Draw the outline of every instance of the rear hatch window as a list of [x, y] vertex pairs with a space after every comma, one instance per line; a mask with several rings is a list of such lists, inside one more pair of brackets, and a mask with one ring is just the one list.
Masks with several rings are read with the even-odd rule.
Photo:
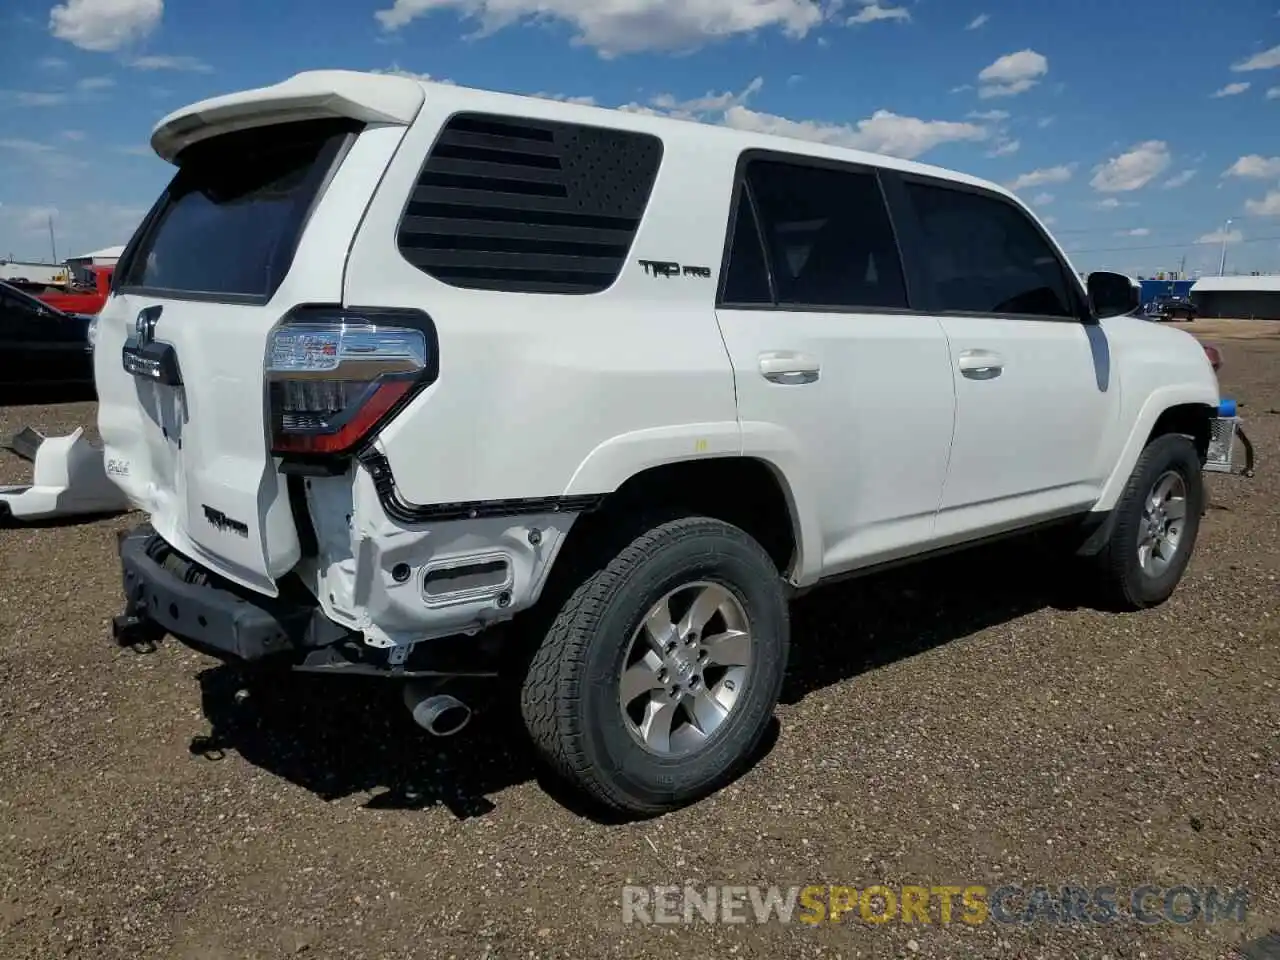
[[120, 289], [169, 297], [263, 303], [269, 300], [286, 274], [309, 213], [324, 184], [359, 125], [348, 119], [292, 122], [218, 135], [190, 146], [177, 157], [179, 170], [124, 257], [117, 280]]

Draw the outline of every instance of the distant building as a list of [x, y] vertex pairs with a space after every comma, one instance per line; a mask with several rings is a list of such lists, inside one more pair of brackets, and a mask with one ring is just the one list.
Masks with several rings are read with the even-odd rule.
[[1262, 276], [1229, 276], [1205, 277], [1195, 282], [1191, 290], [1191, 297], [1201, 316], [1231, 318], [1246, 318], [1280, 320], [1280, 275]]
[[67, 265], [36, 261], [6, 260], [0, 259], [0, 281], [34, 285], [57, 285], [67, 283], [69, 276]]
[[75, 257], [68, 257], [66, 263], [72, 268], [95, 266], [114, 266], [124, 251], [124, 246], [113, 246]]

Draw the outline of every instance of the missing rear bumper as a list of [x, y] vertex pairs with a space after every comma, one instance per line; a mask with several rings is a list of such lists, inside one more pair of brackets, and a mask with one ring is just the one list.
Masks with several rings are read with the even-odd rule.
[[298, 596], [265, 597], [228, 583], [176, 552], [146, 524], [122, 535], [119, 544], [126, 608], [113, 626], [119, 640], [167, 633], [192, 647], [224, 659], [254, 661], [325, 646], [342, 640], [350, 632], [326, 619], [314, 603]]
[[177, 552], [147, 524], [119, 535], [119, 549], [126, 602], [124, 612], [113, 619], [112, 632], [119, 645], [156, 645], [167, 633], [189, 647], [229, 662], [270, 664], [309, 673], [416, 678], [487, 678], [498, 676], [502, 643], [499, 631], [487, 631], [475, 637], [457, 636], [415, 643], [407, 651], [370, 647], [357, 633], [330, 620], [302, 586], [283, 583], [281, 597], [267, 597], [227, 582]]

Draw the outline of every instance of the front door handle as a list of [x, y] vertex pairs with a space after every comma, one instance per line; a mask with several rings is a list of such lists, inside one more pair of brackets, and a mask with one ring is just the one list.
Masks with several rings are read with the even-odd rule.
[[986, 350], [965, 350], [959, 356], [958, 365], [962, 375], [969, 379], [976, 380], [989, 380], [997, 378], [1002, 374], [1004, 367], [1004, 360], [1000, 355]]
[[820, 378], [821, 364], [816, 358], [804, 354], [792, 352], [769, 352], [759, 355], [759, 368], [762, 375], [771, 382], [786, 385], [801, 385], [815, 382]]

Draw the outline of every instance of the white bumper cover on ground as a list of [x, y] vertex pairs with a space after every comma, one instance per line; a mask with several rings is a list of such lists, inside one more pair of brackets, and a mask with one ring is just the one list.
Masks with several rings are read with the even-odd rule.
[[107, 477], [103, 450], [90, 444], [81, 428], [66, 436], [46, 438], [28, 427], [13, 438], [9, 446], [18, 454], [33, 461], [33, 476], [31, 485], [0, 485], [0, 517], [21, 520], [41, 520], [80, 515], [96, 515], [128, 511], [131, 506], [122, 491]]

